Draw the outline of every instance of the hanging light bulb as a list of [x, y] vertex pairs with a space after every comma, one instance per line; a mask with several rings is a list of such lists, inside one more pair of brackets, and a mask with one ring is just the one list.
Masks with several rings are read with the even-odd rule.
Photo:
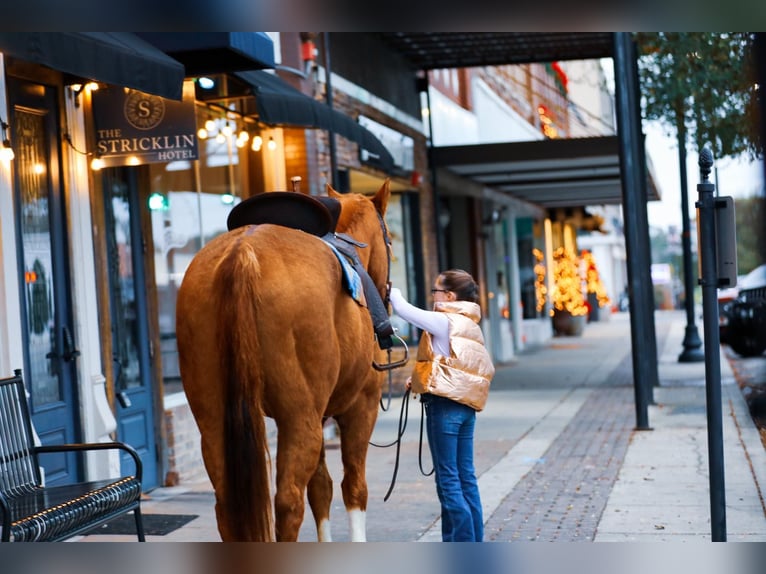
[[91, 168], [95, 171], [99, 171], [105, 167], [105, 163], [103, 159], [99, 156], [96, 156], [91, 162]]
[[215, 138], [215, 141], [220, 144], [225, 143], [226, 139], [226, 137], [222, 132], [218, 132], [218, 133]]
[[216, 125], [215, 121], [211, 118], [207, 119], [204, 126], [207, 131], [211, 132], [215, 131], [216, 127]]
[[231, 126], [228, 121], [227, 121], [221, 131], [226, 137], [230, 137], [232, 135], [233, 131], [232, 127]]
[[248, 132], [244, 129], [239, 132], [237, 139], [243, 141], [243, 142], [247, 142], [249, 138], [250, 137]]
[[12, 148], [5, 142], [9, 141], [4, 139], [2, 147], [0, 147], [0, 158], [4, 161], [9, 161], [15, 159], [15, 154]]
[[204, 140], [207, 139], [208, 135], [208, 130], [204, 127], [202, 127], [198, 130], [197, 135], [200, 140]]
[[257, 135], [252, 138], [251, 147], [252, 151], [258, 152], [261, 149], [263, 141], [261, 135]]
[[276, 149], [277, 145], [273, 137], [270, 137], [267, 145], [268, 149], [272, 151]]

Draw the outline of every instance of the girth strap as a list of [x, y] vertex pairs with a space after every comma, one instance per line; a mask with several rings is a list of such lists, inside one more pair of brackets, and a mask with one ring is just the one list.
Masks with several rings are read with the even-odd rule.
[[322, 237], [322, 240], [333, 246], [348, 259], [362, 281], [362, 285], [368, 309], [378, 341], [379, 347], [384, 350], [393, 347], [393, 339], [394, 331], [385, 305], [376, 286], [360, 261], [354, 246], [366, 247], [366, 244], [358, 242], [352, 238], [342, 233], [328, 233]]

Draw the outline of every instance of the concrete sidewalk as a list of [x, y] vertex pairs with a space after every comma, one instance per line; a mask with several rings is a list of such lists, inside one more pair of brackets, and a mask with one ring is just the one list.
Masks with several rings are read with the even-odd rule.
[[[582, 337], [555, 338], [543, 347], [522, 353], [514, 363], [498, 367], [487, 407], [477, 418], [475, 457], [484, 509], [486, 541], [709, 541], [711, 537], [707, 452], [707, 431], [704, 363], [679, 364], [686, 317], [682, 311], [658, 311], [656, 317], [660, 386], [654, 389], [654, 403], [649, 408], [649, 430], [635, 431], [636, 418], [632, 379], [629, 315], [616, 313], [607, 321], [588, 324]], [[440, 541], [439, 508], [432, 477], [422, 474], [432, 468], [427, 445], [419, 452], [420, 401], [409, 399], [409, 422], [402, 440], [398, 473], [392, 496], [384, 502], [395, 469], [395, 448], [371, 447], [368, 457], [369, 503], [367, 517], [368, 540], [380, 542]], [[766, 486], [766, 453], [726, 358], [721, 354], [726, 513], [728, 541], [766, 541], [766, 514], [763, 497]], [[197, 514], [197, 518], [165, 536], [147, 536], [148, 541], [218, 541], [210, 484], [206, 483], [153, 490], [142, 505], [144, 514]], [[336, 489], [332, 510], [334, 540], [348, 541], [348, 530], [339, 487], [342, 472], [337, 439], [328, 440], [327, 459]], [[401, 400], [394, 398], [388, 411], [380, 413], [372, 443], [388, 444], [396, 437]], [[308, 508], [299, 540], [316, 541], [315, 529]], [[85, 541], [132, 541], [135, 535], [90, 535], [79, 538]]]

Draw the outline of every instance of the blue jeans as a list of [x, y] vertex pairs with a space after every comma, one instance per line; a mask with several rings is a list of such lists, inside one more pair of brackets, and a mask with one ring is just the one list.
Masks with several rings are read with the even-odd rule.
[[440, 396], [425, 394], [421, 396], [425, 406], [427, 421], [427, 435], [434, 466], [437, 495], [441, 504], [442, 536], [443, 541], [458, 541], [481, 542], [483, 538], [483, 514], [473, 460], [473, 443], [476, 411], [470, 407]]

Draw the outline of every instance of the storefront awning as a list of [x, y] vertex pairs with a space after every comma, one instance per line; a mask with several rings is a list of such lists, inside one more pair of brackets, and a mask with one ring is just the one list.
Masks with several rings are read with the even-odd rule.
[[275, 67], [274, 45], [272, 40], [265, 32], [157, 32], [150, 33], [138, 32], [137, 35], [182, 63], [186, 69], [187, 76], [194, 76], [246, 70], [255, 70]]
[[367, 156], [375, 157], [375, 164], [385, 171], [390, 172], [395, 164], [388, 150], [375, 135], [348, 116], [302, 93], [274, 74], [262, 71], [236, 72], [234, 75], [249, 85], [254, 98], [259, 121], [268, 125], [281, 126], [295, 126], [330, 130], [356, 143], [367, 152]]
[[[432, 152], [433, 166], [446, 169], [454, 174], [496, 191], [546, 208], [612, 204], [622, 204], [622, 190], [619, 142], [616, 136], [571, 139], [556, 139], [522, 142], [435, 147]], [[659, 200], [660, 194], [650, 163], [647, 178], [647, 200]]]
[[181, 99], [185, 70], [182, 64], [132, 33], [116, 32], [33, 32], [7, 33], [0, 33], [0, 51], [15, 58], [43, 65], [78, 79], [96, 81], [135, 89], [148, 93], [177, 100]]

